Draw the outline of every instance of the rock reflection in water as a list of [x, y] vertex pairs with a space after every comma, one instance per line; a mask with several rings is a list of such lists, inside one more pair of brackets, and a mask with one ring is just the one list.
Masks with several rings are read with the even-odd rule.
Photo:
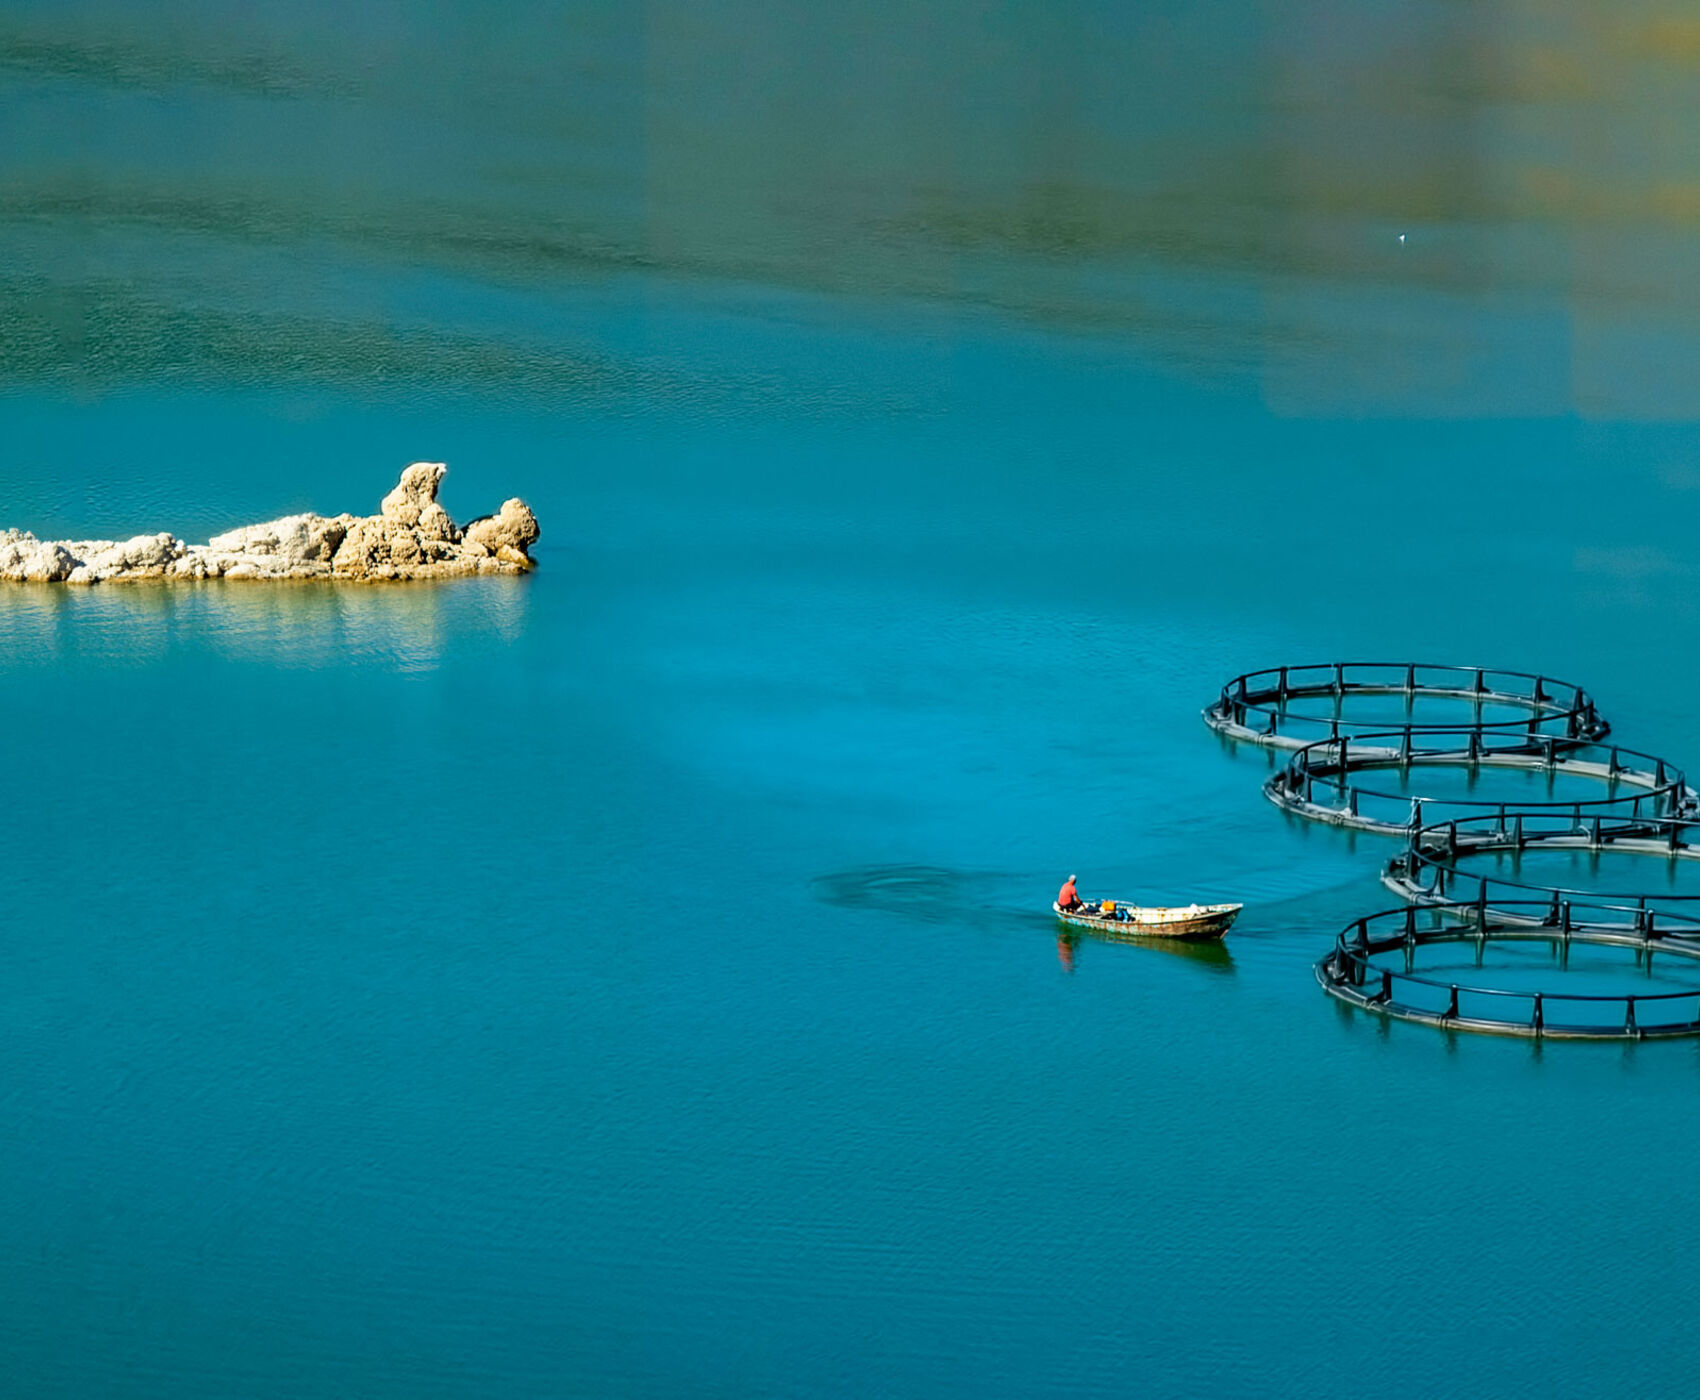
[[137, 665], [164, 660], [176, 649], [208, 649], [231, 660], [263, 660], [268, 664], [311, 669], [355, 665], [406, 673], [437, 669], [452, 638], [484, 632], [509, 642], [522, 630], [530, 580], [522, 578], [483, 579], [385, 586], [306, 582], [280, 585], [214, 582], [165, 586], [147, 583], [116, 585], [96, 590], [68, 590], [50, 585], [23, 585], [0, 591], [0, 639], [12, 668], [51, 665], [72, 654]]

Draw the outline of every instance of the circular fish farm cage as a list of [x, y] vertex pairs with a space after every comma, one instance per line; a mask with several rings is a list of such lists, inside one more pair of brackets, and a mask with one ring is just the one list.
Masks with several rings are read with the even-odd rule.
[[[1245, 673], [1232, 679], [1204, 712], [1205, 721], [1223, 737], [1272, 747], [1297, 748], [1321, 739], [1389, 728], [1375, 719], [1352, 720], [1338, 713], [1348, 698], [1374, 696], [1466, 702], [1478, 713], [1473, 723], [1443, 722], [1405, 725], [1418, 734], [1441, 731], [1545, 735], [1560, 740], [1593, 742], [1610, 732], [1594, 703], [1579, 686], [1538, 674], [1420, 663], [1336, 662], [1316, 665], [1286, 666]], [[1310, 713], [1303, 705], [1317, 699], [1332, 701], [1334, 715]], [[1523, 711], [1519, 717], [1491, 720], [1480, 717], [1490, 708]]]
[[[1548, 920], [1544, 906], [1531, 905], [1522, 920], [1480, 919], [1472, 905], [1418, 907], [1409, 905], [1359, 918], [1339, 933], [1332, 951], [1315, 966], [1316, 979], [1327, 993], [1341, 1001], [1377, 1015], [1449, 1029], [1504, 1035], [1584, 1040], [1665, 1038], [1700, 1035], [1700, 923], [1690, 926], [1687, 937], [1675, 932], [1630, 931], [1614, 919], [1620, 911], [1604, 907], [1566, 905], [1563, 924]], [[1694, 966], [1694, 987], [1667, 991], [1610, 993], [1580, 993], [1511, 988], [1425, 976], [1411, 969], [1419, 949], [1450, 945], [1474, 945], [1479, 965], [1482, 949], [1495, 942], [1547, 942], [1563, 967], [1573, 946], [1630, 949], [1638, 965], [1649, 966], [1654, 955], [1680, 958]], [[1422, 914], [1451, 913], [1457, 917], [1422, 926]]]
[[[1399, 837], [1444, 822], [1486, 817], [1507, 820], [1525, 815], [1582, 830], [1594, 821], [1639, 823], [1691, 813], [1700, 801], [1681, 771], [1660, 758], [1625, 748], [1494, 730], [1415, 730], [1411, 728], [1315, 741], [1294, 750], [1286, 765], [1264, 784], [1265, 795], [1284, 810], [1306, 818]], [[1392, 774], [1408, 780], [1411, 768], [1440, 766], [1466, 769], [1501, 768], [1554, 777], [1565, 776], [1596, 780], [1612, 791], [1605, 797], [1565, 801], [1512, 802], [1474, 797], [1425, 796], [1390, 790], [1383, 779]]]
[[1577, 819], [1555, 813], [1512, 812], [1504, 816], [1486, 816], [1447, 821], [1412, 831], [1405, 853], [1388, 862], [1382, 883], [1411, 903], [1427, 905], [1469, 905], [1492, 912], [1538, 899], [1556, 908], [1564, 903], [1606, 902], [1636, 908], [1643, 918], [1700, 918], [1700, 894], [1641, 889], [1609, 891], [1510, 877], [1471, 866], [1510, 855], [1517, 864], [1524, 852], [1601, 854], [1614, 853], [1653, 858], [1663, 863], [1700, 859], [1700, 816], [1637, 820], [1622, 812], [1614, 818], [1597, 813]]
[[[1541, 674], [1416, 663], [1338, 662], [1273, 668], [1237, 675], [1203, 713], [1206, 723], [1223, 738], [1289, 754], [1262, 786], [1267, 799], [1294, 817], [1402, 839], [1406, 848], [1384, 868], [1383, 881], [1407, 902], [1348, 924], [1314, 972], [1321, 987], [1337, 1000], [1384, 1017], [1467, 1031], [1586, 1040], [1700, 1036], [1700, 896], [1645, 887], [1609, 892], [1521, 879], [1524, 853], [1616, 851], [1672, 861], [1700, 858], [1700, 799], [1682, 769], [1665, 758], [1607, 742], [1611, 727], [1583, 688]], [[1493, 969], [1482, 966], [1486, 950], [1547, 942], [1564, 973], [1572, 946], [1632, 950], [1636, 966], [1650, 971], [1655, 953], [1695, 962], [1694, 989], [1587, 993], [1493, 985]], [[1415, 966], [1420, 951], [1452, 945], [1471, 947], [1479, 974], [1464, 981], [1427, 976]], [[1546, 789], [1533, 798], [1480, 795], [1474, 785], [1485, 769]], [[1395, 721], [1350, 713], [1369, 697], [1398, 697], [1404, 711]], [[1468, 791], [1448, 794], [1412, 775], [1465, 773]], [[1466, 705], [1466, 717], [1422, 722], [1417, 710]], [[1560, 785], [1576, 793], [1599, 787], [1599, 796], [1556, 795]]]

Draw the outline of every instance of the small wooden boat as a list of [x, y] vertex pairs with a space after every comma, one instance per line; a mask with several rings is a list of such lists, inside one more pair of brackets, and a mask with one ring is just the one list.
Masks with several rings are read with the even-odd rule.
[[1175, 907], [1143, 907], [1107, 900], [1099, 904], [1086, 904], [1077, 909], [1067, 911], [1053, 901], [1053, 909], [1064, 922], [1096, 933], [1198, 941], [1222, 939], [1242, 909], [1243, 904], [1229, 903]]

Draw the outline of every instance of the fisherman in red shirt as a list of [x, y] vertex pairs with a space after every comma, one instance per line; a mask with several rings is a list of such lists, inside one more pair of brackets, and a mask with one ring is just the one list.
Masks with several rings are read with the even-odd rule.
[[1076, 886], [1077, 875], [1071, 874], [1061, 889], [1056, 901], [1059, 907], [1066, 911], [1082, 908], [1083, 903], [1079, 897]]

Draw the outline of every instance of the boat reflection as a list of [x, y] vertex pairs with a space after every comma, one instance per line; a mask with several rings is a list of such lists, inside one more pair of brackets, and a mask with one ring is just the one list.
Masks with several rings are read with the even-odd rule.
[[1078, 950], [1083, 942], [1124, 945], [1155, 950], [1189, 961], [1219, 973], [1232, 974], [1235, 970], [1234, 960], [1226, 944], [1220, 940], [1193, 941], [1128, 933], [1107, 927], [1103, 931], [1067, 926], [1059, 929], [1057, 936], [1058, 957], [1064, 971], [1075, 972]]

